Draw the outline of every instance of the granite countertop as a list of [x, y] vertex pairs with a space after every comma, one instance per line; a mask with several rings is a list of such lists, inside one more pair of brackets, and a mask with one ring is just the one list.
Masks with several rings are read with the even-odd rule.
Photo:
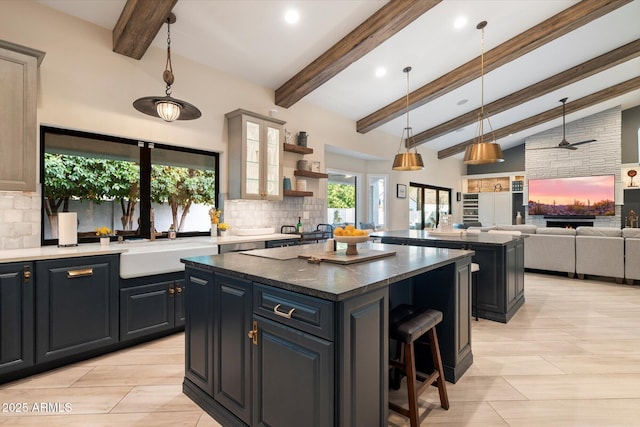
[[[315, 264], [299, 258], [281, 260], [248, 255], [244, 253], [229, 253], [213, 256], [188, 257], [181, 259], [186, 265], [226, 273], [280, 288], [333, 301], [343, 300], [356, 295], [383, 287], [410, 277], [433, 270], [442, 266], [473, 255], [473, 251], [410, 246], [388, 245], [377, 243], [367, 243], [366, 248], [373, 250], [396, 251], [395, 255], [375, 260], [345, 265], [323, 262]], [[264, 250], [276, 255], [288, 253], [292, 248], [275, 248]], [[326, 246], [320, 245], [308, 245], [307, 251], [313, 251], [314, 247], [323, 252]]]
[[[479, 243], [493, 245], [504, 245], [514, 240], [524, 239], [526, 235], [517, 236], [513, 235], [483, 232], [479, 233], [467, 233], [462, 230], [455, 230], [451, 233], [431, 233], [425, 230], [406, 230], [398, 230], [374, 232], [369, 235], [373, 238], [382, 238], [387, 237], [403, 239], [424, 240], [434, 240], [451, 241], [471, 243]], [[456, 236], [456, 231], [460, 232]]]

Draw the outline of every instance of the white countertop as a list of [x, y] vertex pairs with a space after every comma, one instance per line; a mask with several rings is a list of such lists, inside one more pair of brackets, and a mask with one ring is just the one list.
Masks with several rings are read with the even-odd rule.
[[178, 238], [174, 240], [160, 239], [154, 241], [146, 240], [128, 240], [121, 244], [112, 241], [108, 246], [102, 246], [98, 243], [84, 243], [71, 247], [45, 246], [34, 248], [0, 250], [0, 263], [30, 261], [48, 259], [65, 258], [112, 254], [146, 252], [164, 252], [187, 248], [191, 246], [201, 248], [205, 246], [212, 246], [262, 241], [281, 240], [297, 238], [297, 235], [275, 233], [266, 235], [246, 236], [231, 235], [224, 237], [213, 237], [205, 236]]

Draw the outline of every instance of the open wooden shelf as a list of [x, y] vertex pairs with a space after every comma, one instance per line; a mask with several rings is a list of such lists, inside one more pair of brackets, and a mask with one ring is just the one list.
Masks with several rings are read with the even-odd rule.
[[311, 197], [313, 196], [313, 192], [305, 191], [287, 190], [283, 190], [283, 194], [284, 196], [293, 197]]
[[311, 148], [297, 145], [287, 143], [283, 143], [283, 149], [284, 151], [296, 153], [301, 154], [311, 154], [315, 151]]
[[299, 176], [311, 178], [328, 178], [328, 174], [324, 173], [315, 172], [304, 170], [295, 170], [294, 172], [294, 176]]

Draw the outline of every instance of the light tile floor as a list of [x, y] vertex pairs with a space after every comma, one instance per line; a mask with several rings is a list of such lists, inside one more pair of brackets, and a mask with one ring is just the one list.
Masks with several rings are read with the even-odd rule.
[[[459, 426], [639, 426], [640, 420], [640, 286], [618, 285], [609, 281], [571, 279], [559, 276], [525, 273], [526, 303], [507, 325], [485, 320], [472, 321], [474, 364], [457, 384], [447, 383], [451, 406], [448, 412], [440, 408], [436, 388], [430, 388], [421, 398], [421, 418], [424, 425]], [[0, 386], [0, 426], [164, 426], [213, 427], [220, 426], [181, 393], [184, 364], [183, 334], [175, 335]], [[26, 403], [27, 413], [2, 413], [9, 403]], [[389, 426], [407, 426], [407, 419], [390, 412]], [[390, 393], [392, 399], [405, 399], [403, 390]], [[35, 412], [34, 404], [51, 406]], [[70, 405], [66, 414], [54, 409], [65, 409], [64, 403]]]

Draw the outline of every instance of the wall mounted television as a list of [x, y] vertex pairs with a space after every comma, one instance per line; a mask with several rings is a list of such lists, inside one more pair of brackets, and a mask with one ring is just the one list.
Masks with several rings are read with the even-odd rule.
[[615, 175], [600, 175], [597, 176], [544, 179], [528, 179], [528, 215], [561, 216], [615, 216]]

